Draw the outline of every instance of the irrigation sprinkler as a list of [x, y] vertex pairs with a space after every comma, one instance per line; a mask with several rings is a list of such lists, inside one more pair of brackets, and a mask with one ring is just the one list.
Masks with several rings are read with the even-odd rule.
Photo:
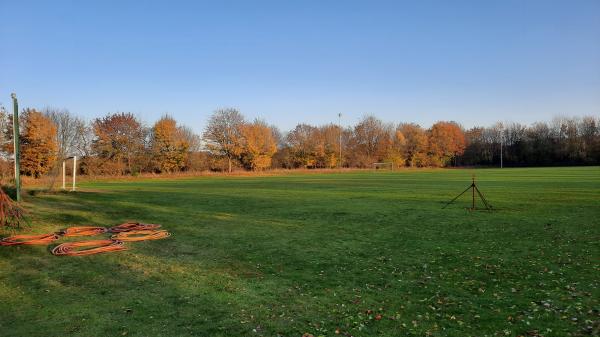
[[470, 186], [458, 195], [443, 206], [442, 209], [444, 209], [451, 204], [468, 191], [471, 190], [472, 192], [472, 206], [469, 210], [474, 211], [472, 210], [476, 210], [476, 193], [482, 201], [484, 205], [486, 210], [492, 210], [492, 205], [488, 203], [488, 202], [477, 186], [475, 180], [475, 175], [473, 175], [472, 178], [472, 182]]

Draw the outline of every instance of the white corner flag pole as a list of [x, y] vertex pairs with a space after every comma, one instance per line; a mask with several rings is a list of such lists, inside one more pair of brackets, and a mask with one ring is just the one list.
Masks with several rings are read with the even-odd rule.
[[62, 167], [62, 189], [65, 190], [66, 188], [66, 164], [64, 159], [63, 158]]

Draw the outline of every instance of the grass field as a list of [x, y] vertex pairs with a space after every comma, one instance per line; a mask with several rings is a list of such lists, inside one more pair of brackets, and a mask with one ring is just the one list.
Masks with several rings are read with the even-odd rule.
[[[47, 247], [0, 247], [0, 336], [302, 336], [305, 332], [316, 336], [474, 336], [582, 336], [600, 334], [600, 167], [564, 168], [358, 172], [323, 174], [294, 174], [264, 177], [216, 177], [84, 183], [80, 192], [26, 196], [35, 233], [54, 231], [71, 224], [115, 225], [128, 220], [159, 223], [174, 234], [169, 240], [129, 243], [129, 251], [84, 257], [54, 257]], [[443, 203], [467, 187], [472, 173], [476, 172], [481, 189], [497, 211], [465, 211], [469, 197], [442, 211]]]

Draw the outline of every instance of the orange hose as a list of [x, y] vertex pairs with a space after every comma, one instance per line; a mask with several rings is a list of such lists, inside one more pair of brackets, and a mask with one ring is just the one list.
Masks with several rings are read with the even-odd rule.
[[109, 228], [109, 231], [113, 233], [126, 232], [132, 231], [135, 230], [150, 230], [157, 229], [161, 227], [161, 225], [157, 224], [148, 224], [132, 222], [133, 223], [125, 223]]
[[4, 238], [0, 240], [0, 246], [25, 245], [47, 245], [59, 239], [59, 236], [55, 234], [45, 234], [41, 235], [18, 235]]
[[83, 236], [92, 236], [101, 234], [107, 232], [107, 229], [103, 227], [83, 226], [76, 226], [74, 227], [70, 227], [65, 229], [60, 232], [60, 234], [66, 237]]
[[[112, 240], [90, 240], [92, 241], [72, 242], [64, 243], [57, 246], [52, 250], [52, 254], [57, 255], [82, 256], [108, 252], [121, 251], [128, 249], [124, 246], [122, 241]], [[92, 247], [94, 248], [82, 249], [76, 249], [83, 247]]]
[[136, 231], [121, 232], [112, 236], [111, 239], [127, 242], [136, 241], [154, 240], [163, 239], [169, 237], [171, 234], [165, 230], [138, 230]]

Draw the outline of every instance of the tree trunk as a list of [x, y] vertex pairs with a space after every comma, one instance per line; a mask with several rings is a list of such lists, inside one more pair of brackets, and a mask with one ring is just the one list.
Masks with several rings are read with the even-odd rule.
[[228, 157], [228, 172], [231, 173], [232, 171], [232, 164], [231, 157]]

